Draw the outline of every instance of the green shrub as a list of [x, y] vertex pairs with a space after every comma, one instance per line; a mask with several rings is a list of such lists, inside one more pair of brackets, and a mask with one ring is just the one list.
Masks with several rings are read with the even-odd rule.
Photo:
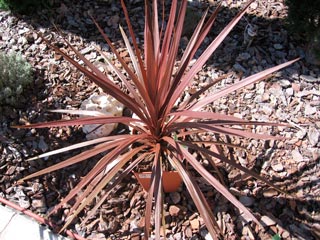
[[22, 58], [20, 54], [15, 53], [11, 54], [0, 53], [0, 105], [10, 105], [15, 106], [22, 101], [21, 95], [25, 87], [31, 83], [33, 79], [32, 76], [32, 72], [31, 65]]
[[6, 0], [0, 0], [0, 9], [8, 10], [9, 8], [9, 7], [5, 1]]
[[9, 10], [9, 9], [14, 12], [26, 14], [33, 12], [35, 11], [33, 10], [37, 8], [48, 7], [49, 5], [49, 1], [47, 0], [0, 0], [0, 8], [2, 9]]
[[289, 29], [292, 33], [297, 34], [301, 38], [307, 40], [306, 57], [306, 61], [311, 64], [320, 65], [320, 46], [319, 42], [320, 38], [320, 0], [307, 0], [303, 1], [297, 0], [285, 0], [288, 7], [288, 16], [287, 21]]
[[299, 0], [285, 0], [288, 7], [288, 18], [287, 18], [290, 29], [294, 32], [307, 34], [308, 37], [312, 37], [315, 32], [319, 31], [320, 25], [320, 0], [307, 0], [303, 1]]

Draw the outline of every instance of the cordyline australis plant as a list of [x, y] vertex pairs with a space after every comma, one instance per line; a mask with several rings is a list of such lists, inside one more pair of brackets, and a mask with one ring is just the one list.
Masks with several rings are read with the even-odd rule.
[[[89, 173], [83, 177], [76, 187], [54, 208], [50, 214], [56, 211], [66, 203], [77, 197], [63, 230], [103, 189], [108, 193], [101, 196], [101, 200], [95, 204], [94, 210], [89, 215], [94, 213], [105, 200], [109, 192], [140, 163], [151, 160], [152, 164], [151, 184], [147, 197], [145, 211], [145, 238], [149, 238], [152, 212], [155, 217], [155, 236], [159, 240], [161, 228], [164, 224], [162, 176], [164, 165], [169, 164], [179, 173], [210, 233], [215, 239], [222, 235], [208, 203], [192, 174], [188, 171], [185, 165], [188, 164], [219, 192], [249, 218], [259, 225], [259, 222], [248, 209], [239, 202], [218, 179], [211, 174], [188, 150], [196, 151], [203, 156], [215, 167], [213, 158], [218, 159], [262, 181], [280, 191], [277, 187], [256, 173], [225, 157], [218, 147], [224, 144], [230, 147], [239, 147], [216, 140], [200, 141], [199, 134], [212, 133], [217, 136], [231, 136], [262, 139], [279, 139], [279, 137], [245, 131], [245, 126], [260, 125], [278, 126], [282, 124], [249, 121], [219, 113], [202, 111], [203, 107], [230, 93], [250, 84], [256, 83], [275, 71], [282, 69], [297, 60], [290, 61], [245, 78], [215, 93], [208, 93], [206, 91], [224, 78], [213, 79], [213, 83], [207, 85], [177, 106], [176, 102], [191, 84], [193, 79], [216, 49], [245, 13], [246, 10], [253, 1], [249, 1], [246, 5], [211, 43], [206, 48], [199, 58], [190, 63], [211, 28], [218, 14], [219, 7], [207, 18], [207, 10], [196, 27], [192, 36], [179, 62], [176, 62], [188, 1], [172, 1], [169, 17], [164, 25], [164, 14], [159, 14], [157, 0], [150, 1], [145, 0], [144, 55], [140, 52], [125, 4], [121, 2], [131, 38], [131, 42], [122, 28], [120, 30], [131, 59], [132, 68], [122, 59], [110, 40], [97, 23], [93, 20], [123, 68], [119, 69], [101, 52], [105, 59], [123, 83], [126, 89], [122, 89], [67, 42], [69, 46], [86, 66], [81, 65], [68, 55], [45, 40], [49, 45], [104, 90], [104, 92], [111, 95], [132, 111], [136, 117], [110, 117], [94, 111], [56, 110], [64, 113], [88, 115], [82, 118], [27, 125], [20, 128], [33, 128], [56, 127], [91, 124], [123, 123], [135, 130], [130, 134], [122, 134], [94, 139], [40, 155], [35, 158], [44, 157], [82, 147], [92, 146], [92, 148], [64, 161], [23, 178], [25, 180], [51, 172], [91, 158], [96, 155], [103, 153], [103, 157], [99, 160]], [[218, 146], [213, 150], [208, 150], [207, 146]], [[162, 15], [162, 23], [159, 27], [159, 15]]]

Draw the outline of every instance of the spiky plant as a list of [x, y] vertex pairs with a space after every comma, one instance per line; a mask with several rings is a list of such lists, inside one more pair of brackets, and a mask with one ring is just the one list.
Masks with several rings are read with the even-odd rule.
[[[239, 126], [266, 125], [282, 125], [268, 122], [253, 122], [220, 113], [208, 112], [201, 110], [207, 105], [226, 95], [250, 84], [256, 83], [274, 72], [292, 64], [295, 60], [284, 63], [248, 77], [215, 93], [207, 93], [209, 89], [222, 79], [216, 79], [176, 106], [177, 101], [192, 82], [195, 76], [244, 14], [246, 10], [253, 1], [249, 1], [244, 7], [193, 63], [191, 61], [211, 28], [218, 14], [219, 5], [208, 19], [206, 11], [202, 16], [179, 62], [177, 60], [179, 45], [188, 1], [172, 1], [168, 22], [160, 27], [157, 1], [145, 1], [144, 57], [139, 49], [124, 1], [121, 2], [131, 39], [131, 44], [124, 30], [119, 27], [131, 59], [132, 68], [122, 59], [111, 41], [98, 24], [93, 20], [123, 68], [119, 69], [101, 52], [100, 53], [124, 84], [125, 88], [121, 88], [105, 75], [68, 42], [67, 43], [85, 65], [84, 67], [64, 52], [47, 42], [50, 46], [105, 91], [132, 111], [136, 117], [115, 117], [105, 116], [98, 112], [70, 110], [56, 110], [64, 113], [87, 115], [87, 117], [34, 124], [20, 127], [29, 128], [57, 127], [90, 124], [123, 123], [134, 129], [133, 134], [120, 134], [87, 141], [41, 155], [36, 158], [44, 157], [82, 147], [92, 146], [92, 148], [64, 161], [23, 178], [24, 180], [39, 176], [81, 162], [101, 153], [105, 153], [88, 174], [84, 176], [78, 184], [51, 212], [56, 212], [64, 204], [77, 197], [64, 228], [104, 189], [106, 193], [111, 190], [140, 163], [147, 160], [152, 162], [151, 184], [146, 201], [145, 216], [145, 231], [144, 238], [148, 239], [150, 233], [152, 212], [155, 217], [155, 231], [156, 239], [160, 239], [160, 230], [164, 219], [163, 206], [162, 171], [165, 162], [169, 163], [180, 175], [211, 235], [216, 238], [222, 235], [204, 194], [201, 191], [195, 179], [185, 166], [185, 162], [196, 171], [221, 194], [258, 225], [259, 222], [250, 211], [237, 200], [219, 180], [210, 173], [204, 167], [188, 150], [198, 151], [214, 166], [214, 157], [252, 176], [281, 191], [276, 187], [258, 174], [225, 157], [220, 151], [210, 150], [204, 146], [212, 145], [219, 146], [224, 142], [210, 140], [206, 141], [186, 140], [200, 134], [209, 132], [217, 135], [264, 139], [279, 139], [267, 134], [258, 134], [239, 129]], [[106, 195], [94, 206], [93, 214], [105, 200]], [[229, 143], [227, 147], [237, 147]]]

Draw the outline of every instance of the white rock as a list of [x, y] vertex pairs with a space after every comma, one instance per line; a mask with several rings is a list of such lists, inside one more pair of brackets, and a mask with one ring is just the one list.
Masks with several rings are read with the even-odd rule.
[[[83, 101], [80, 107], [83, 110], [99, 111], [107, 116], [122, 116], [124, 106], [110, 95], [102, 95], [92, 94], [87, 100]], [[117, 127], [117, 123], [113, 123], [111, 124], [106, 124], [102, 125], [98, 124], [84, 125], [82, 129], [85, 134], [87, 139], [94, 139], [100, 137], [107, 136]]]
[[265, 215], [263, 216], [262, 216], [261, 220], [263, 225], [267, 226], [271, 226], [276, 225], [276, 222], [269, 217]]
[[284, 168], [282, 164], [280, 163], [278, 163], [274, 165], [271, 165], [272, 169], [277, 172], [282, 172]]
[[296, 137], [299, 139], [303, 139], [306, 135], [307, 134], [306, 130], [302, 129], [300, 130], [296, 133]]
[[316, 113], [317, 112], [317, 108], [316, 107], [312, 107], [310, 104], [306, 104], [305, 109], [305, 115], [312, 115]]
[[285, 92], [286, 92], [287, 96], [293, 96], [294, 95], [294, 91], [293, 88], [287, 88]]
[[310, 143], [312, 146], [316, 146], [318, 144], [320, 135], [319, 131], [315, 128], [313, 127], [312, 129], [311, 127], [308, 133], [308, 139]]
[[294, 161], [299, 162], [303, 161], [303, 157], [299, 151], [300, 150], [293, 150], [291, 154], [292, 154], [292, 157]]

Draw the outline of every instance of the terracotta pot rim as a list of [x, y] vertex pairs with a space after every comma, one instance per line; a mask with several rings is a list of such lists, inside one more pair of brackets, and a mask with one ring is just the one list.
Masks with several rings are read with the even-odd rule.
[[[180, 186], [182, 182], [182, 179], [180, 175], [177, 171], [173, 170], [171, 171], [163, 171], [163, 188], [164, 192], [173, 192], [177, 191]], [[150, 182], [151, 176], [152, 171], [148, 171], [136, 172], [133, 171], [133, 173], [137, 179], [138, 181], [145, 191], [148, 191], [150, 186]], [[140, 176], [144, 174], [147, 174], [144, 176]], [[169, 174], [172, 173], [174, 174]]]

